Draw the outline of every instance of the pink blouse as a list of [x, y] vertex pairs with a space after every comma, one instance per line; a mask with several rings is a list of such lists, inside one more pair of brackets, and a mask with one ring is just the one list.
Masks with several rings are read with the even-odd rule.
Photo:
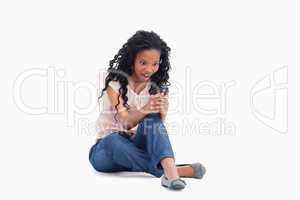
[[[102, 138], [112, 133], [113, 132], [119, 131], [123, 131], [133, 133], [133, 137], [135, 136], [138, 125], [137, 125], [129, 130], [125, 129], [122, 124], [114, 119], [115, 113], [116, 115], [116, 111], [115, 109], [111, 104], [106, 91], [105, 91], [102, 98], [102, 107], [100, 103], [100, 107], [101, 111], [100, 113], [97, 120], [96, 121], [96, 125], [97, 139]], [[150, 96], [149, 92], [148, 92], [151, 86], [150, 80], [144, 89], [138, 94], [133, 91], [129, 85], [127, 85], [128, 92], [127, 93], [128, 101], [127, 103], [130, 107], [129, 111], [130, 110], [138, 110], [142, 108], [148, 101]], [[109, 84], [114, 91], [119, 94], [120, 83], [117, 81], [110, 81]], [[118, 119], [117, 115], [116, 118]]]

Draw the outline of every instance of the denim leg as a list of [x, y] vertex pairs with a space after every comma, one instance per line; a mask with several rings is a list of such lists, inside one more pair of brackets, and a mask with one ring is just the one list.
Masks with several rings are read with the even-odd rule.
[[127, 168], [120, 165], [114, 162], [107, 154], [104, 148], [103, 139], [100, 139], [92, 146], [89, 152], [89, 160], [91, 164], [96, 171], [103, 172], [110, 172], [125, 171], [129, 170]]
[[158, 177], [159, 177], [163, 174], [163, 170], [159, 160], [166, 157], [172, 157], [175, 161], [174, 151], [173, 153], [172, 147], [168, 135], [167, 131], [162, 121], [159, 113], [150, 113], [140, 122], [138, 126], [136, 135], [133, 141], [136, 146], [146, 151], [150, 157], [151, 161], [149, 164], [149, 169], [150, 173]]
[[136, 147], [129, 138], [124, 137], [117, 132], [115, 132], [103, 138], [100, 143], [98, 148], [96, 149], [94, 154], [91, 159], [95, 169], [99, 171], [107, 172], [112, 171], [126, 171], [145, 172], [149, 172], [148, 168], [150, 160], [150, 158], [146, 152]]

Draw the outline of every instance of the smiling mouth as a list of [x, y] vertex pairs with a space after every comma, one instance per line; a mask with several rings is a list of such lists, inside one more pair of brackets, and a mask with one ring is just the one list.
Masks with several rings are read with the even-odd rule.
[[150, 78], [152, 76], [150, 75], [143, 74], [143, 77], [146, 78]]

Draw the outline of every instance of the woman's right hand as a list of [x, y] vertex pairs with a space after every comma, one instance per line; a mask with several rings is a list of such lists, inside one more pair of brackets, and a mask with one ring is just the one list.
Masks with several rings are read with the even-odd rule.
[[162, 97], [161, 94], [157, 93], [159, 94], [154, 95], [150, 95], [150, 97], [148, 101], [145, 106], [142, 107], [141, 112], [146, 113], [144, 114], [155, 113], [159, 113], [160, 111], [162, 101]]

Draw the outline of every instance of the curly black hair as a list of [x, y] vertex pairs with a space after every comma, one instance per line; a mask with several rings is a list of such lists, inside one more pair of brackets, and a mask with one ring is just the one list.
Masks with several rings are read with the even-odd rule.
[[127, 94], [127, 89], [128, 81], [127, 77], [133, 74], [133, 67], [134, 63], [137, 53], [143, 50], [155, 49], [160, 51], [160, 62], [158, 71], [150, 77], [151, 82], [151, 86], [149, 90], [150, 94], [156, 93], [157, 89], [164, 85], [164, 86], [168, 86], [172, 85], [168, 82], [169, 78], [169, 71], [171, 68], [169, 60], [169, 57], [171, 49], [167, 45], [165, 41], [161, 39], [159, 35], [152, 31], [148, 32], [149, 31], [139, 30], [131, 37], [127, 41], [109, 63], [109, 67], [107, 70], [108, 74], [105, 80], [105, 86], [102, 90], [101, 94], [98, 98], [98, 103], [103, 94], [108, 86], [110, 81], [119, 81], [120, 84], [118, 100], [118, 104], [115, 106], [116, 110], [121, 101], [119, 99], [121, 95], [124, 101], [123, 105], [128, 111], [130, 107], [127, 103], [128, 99]]

